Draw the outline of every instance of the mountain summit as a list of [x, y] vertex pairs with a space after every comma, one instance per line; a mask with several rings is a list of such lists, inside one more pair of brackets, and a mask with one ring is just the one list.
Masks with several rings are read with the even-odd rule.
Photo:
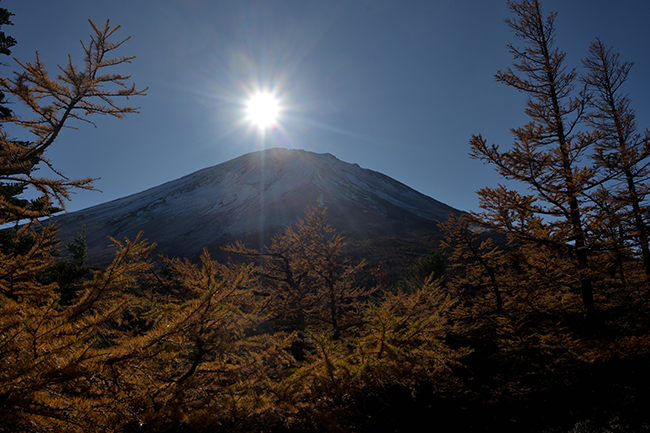
[[258, 246], [269, 241], [270, 236], [296, 221], [308, 206], [327, 206], [330, 224], [352, 241], [378, 237], [413, 236], [420, 231], [436, 230], [436, 221], [446, 219], [449, 212], [460, 212], [455, 209], [420, 193], [383, 174], [342, 161], [330, 154], [319, 154], [303, 150], [274, 148], [247, 154], [221, 164], [207, 168], [136, 194], [55, 218], [61, 227], [60, 238], [66, 242], [85, 224], [91, 262], [102, 262], [110, 259], [114, 252], [107, 248], [109, 236], [120, 240], [126, 237], [133, 239], [141, 229], [147, 238], [158, 244], [156, 251], [169, 256], [194, 256], [205, 246], [216, 252], [220, 246], [240, 239]]

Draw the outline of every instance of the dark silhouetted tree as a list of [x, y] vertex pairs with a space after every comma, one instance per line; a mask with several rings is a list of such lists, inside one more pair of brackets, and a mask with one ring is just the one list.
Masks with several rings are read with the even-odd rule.
[[434, 281], [442, 278], [445, 274], [446, 265], [444, 256], [436, 251], [432, 251], [427, 255], [420, 258], [406, 273], [406, 278], [411, 281], [420, 285], [422, 284], [432, 276]]
[[451, 215], [445, 222], [439, 224], [446, 236], [441, 243], [441, 248], [447, 255], [450, 263], [447, 278], [451, 285], [460, 290], [456, 294], [461, 298], [471, 298], [472, 302], [492, 310], [505, 315], [504, 304], [504, 289], [503, 276], [508, 273], [503, 269], [508, 266], [509, 261], [502, 249], [495, 245], [489, 233], [484, 233], [480, 224], [469, 215], [465, 214], [460, 216]]
[[[0, 30], [0, 54], [7, 55], [11, 54], [10, 48], [14, 46], [17, 42], [14, 38], [5, 34], [5, 32]], [[4, 92], [0, 92], [0, 119], [8, 117], [12, 114], [11, 110], [5, 106], [6, 101]], [[13, 25], [9, 18], [14, 15], [4, 8], [0, 8], [0, 29], [6, 25]]]

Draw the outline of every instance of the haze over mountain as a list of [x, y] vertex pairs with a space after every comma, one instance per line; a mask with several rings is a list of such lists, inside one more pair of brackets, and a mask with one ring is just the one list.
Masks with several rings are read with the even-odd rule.
[[303, 150], [275, 148], [247, 154], [221, 164], [207, 168], [136, 194], [79, 211], [54, 217], [61, 227], [60, 236], [65, 243], [85, 224], [91, 264], [109, 261], [114, 253], [109, 247], [109, 236], [121, 240], [125, 237], [132, 239], [142, 230], [149, 240], [158, 244], [155, 252], [171, 256], [194, 257], [204, 246], [217, 253], [221, 246], [240, 239], [255, 247], [268, 242], [271, 236], [303, 216], [307, 206], [327, 206], [330, 224], [351, 241], [382, 237], [413, 237], [437, 230], [437, 221], [446, 219], [449, 213], [459, 211], [419, 192], [381, 173], [341, 161], [331, 154], [319, 154]]

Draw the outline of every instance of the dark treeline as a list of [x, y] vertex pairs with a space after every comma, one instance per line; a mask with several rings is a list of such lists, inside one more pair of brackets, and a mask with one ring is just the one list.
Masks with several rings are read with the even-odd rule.
[[[477, 135], [471, 138], [471, 155], [492, 165], [511, 185], [480, 190], [482, 212], [451, 217], [440, 225], [445, 239], [431, 247], [432, 253], [402, 270], [349, 259], [344, 239], [328, 224], [326, 208], [313, 208], [260, 251], [239, 243], [223, 247], [235, 260], [217, 263], [206, 249], [198, 261], [154, 256], [155, 246], [141, 237], [115, 242], [115, 260], [103, 268], [87, 268], [84, 233], [65, 245], [65, 258], [54, 227], [38, 221], [63, 207], [72, 188], [92, 188], [91, 179], [39, 178], [34, 174], [39, 164], [53, 165], [43, 156], [67, 121], [104, 113], [121, 119], [136, 110], [117, 101], [145, 93], [125, 83], [129, 77], [105, 72], [106, 67], [130, 61], [133, 57], [113, 57], [115, 28], [92, 25], [94, 37], [84, 45], [84, 65], [68, 64], [54, 80], [39, 61], [19, 64], [21, 72], [0, 80], [0, 105], [7, 96], [28, 106], [34, 117], [25, 121], [3, 105], [2, 122], [24, 127], [33, 139], [22, 142], [0, 132], [0, 224], [11, 227], [0, 230], [0, 432], [232, 432], [399, 431], [625, 432], [650, 430], [645, 402], [650, 401], [650, 251], [648, 247], [647, 168], [650, 133], [639, 131], [630, 101], [621, 89], [632, 66], [598, 39], [590, 46], [580, 72], [564, 65], [565, 55], [555, 45], [554, 14], [545, 15], [538, 0], [509, 1], [512, 17], [506, 21], [522, 45], [510, 45], [516, 63], [496, 75], [498, 80], [525, 93], [530, 123], [513, 130], [514, 142], [504, 150]], [[15, 40], [0, 32], [0, 53], [9, 54]], [[0, 9], [0, 25], [10, 24], [11, 13]], [[42, 195], [34, 199], [21, 198], [30, 186]]]

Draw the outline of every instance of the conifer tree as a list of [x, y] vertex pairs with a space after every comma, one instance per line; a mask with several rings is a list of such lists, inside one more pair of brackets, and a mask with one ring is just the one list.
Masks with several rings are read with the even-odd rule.
[[441, 250], [447, 253], [450, 264], [450, 271], [447, 277], [452, 287], [458, 289], [457, 295], [466, 298], [468, 294], [487, 288], [487, 293], [474, 293], [472, 302], [479, 304], [483, 308], [495, 311], [501, 315], [506, 314], [504, 307], [504, 277], [507, 273], [506, 268], [509, 261], [504, 252], [495, 244], [491, 238], [481, 233], [480, 223], [469, 215], [465, 214], [460, 216], [450, 215], [448, 219], [439, 225], [445, 234], [445, 238], [441, 242]]
[[508, 45], [515, 59], [514, 66], [496, 74], [496, 80], [527, 94], [526, 113], [532, 120], [527, 125], [513, 129], [514, 141], [510, 150], [501, 150], [498, 145], [489, 145], [481, 135], [474, 135], [470, 141], [473, 157], [494, 165], [501, 177], [521, 183], [530, 193], [525, 195], [501, 185], [496, 188], [484, 188], [479, 191], [483, 219], [494, 227], [502, 230], [518, 241], [552, 246], [568, 257], [573, 257], [585, 314], [589, 322], [593, 321], [596, 310], [593, 285], [589, 262], [590, 232], [590, 204], [584, 194], [594, 187], [594, 169], [581, 165], [593, 143], [592, 137], [577, 130], [584, 118], [586, 95], [582, 92], [574, 93], [578, 78], [575, 70], [568, 70], [564, 65], [566, 54], [555, 47], [554, 13], [544, 17], [540, 0], [508, 1], [508, 6], [515, 16], [506, 21], [516, 36], [526, 44], [523, 48]]
[[458, 365], [461, 359], [471, 352], [470, 348], [449, 345], [449, 337], [454, 334], [461, 334], [467, 330], [467, 324], [455, 320], [455, 310], [460, 300], [441, 286], [442, 281], [432, 274], [411, 292], [385, 293], [379, 302], [371, 303], [365, 310], [367, 324], [362, 331], [355, 354], [362, 363], [369, 383], [379, 384], [383, 383], [399, 383], [403, 385], [412, 386], [432, 380], [436, 382], [442, 392], [447, 392], [444, 376], [451, 366]]
[[[41, 199], [31, 200], [21, 199], [20, 196], [24, 193], [27, 186], [24, 182], [10, 182], [0, 181], [0, 199], [11, 205], [13, 209], [26, 209], [30, 211], [39, 210], [43, 210], [43, 203]], [[26, 233], [18, 235], [12, 230], [0, 230], [0, 249], [4, 251], [10, 251], [23, 253], [29, 250], [33, 243], [30, 235]], [[11, 55], [11, 48], [17, 43], [13, 37], [6, 35], [4, 31], [0, 31], [0, 54], [7, 55]], [[5, 93], [0, 91], [0, 120], [10, 118], [13, 111], [3, 104], [8, 103]], [[14, 15], [4, 8], [0, 8], [0, 27], [7, 25], [13, 25], [9, 18]], [[7, 212], [3, 207], [0, 207], [0, 221], [6, 222], [11, 221]], [[53, 211], [58, 210], [54, 208], [49, 209]], [[0, 63], [3, 66], [8, 66], [4, 63]], [[3, 150], [0, 144], [0, 152]], [[19, 142], [16, 144], [25, 144]]]
[[73, 241], [65, 244], [64, 248], [71, 257], [62, 259], [59, 256], [57, 261], [53, 266], [49, 267], [37, 276], [38, 281], [42, 284], [48, 284], [55, 283], [58, 285], [57, 292], [61, 295], [60, 302], [63, 305], [68, 304], [82, 287], [84, 277], [89, 276], [93, 268], [86, 266], [87, 254], [87, 249], [85, 233], [85, 227], [82, 223], [82, 228], [81, 232], [77, 233]]
[[[94, 34], [87, 45], [82, 43], [84, 55], [84, 64], [82, 68], [75, 66], [69, 57], [68, 63], [55, 78], [51, 78], [37, 53], [35, 63], [16, 61], [23, 71], [15, 73], [14, 78], [0, 78], [0, 87], [13, 100], [26, 106], [34, 117], [24, 118], [13, 113], [0, 121], [0, 125], [11, 124], [24, 128], [31, 134], [32, 141], [18, 141], [10, 138], [4, 129], [0, 129], [0, 224], [30, 222], [14, 229], [3, 230], [0, 242], [0, 265], [2, 269], [0, 288], [5, 296], [16, 298], [24, 289], [21, 284], [33, 291], [40, 285], [36, 279], [36, 275], [52, 264], [55, 242], [53, 226], [42, 227], [37, 218], [50, 215], [59, 206], [63, 208], [72, 188], [92, 189], [92, 179], [70, 180], [58, 172], [44, 154], [49, 147], [53, 145], [65, 124], [74, 119], [92, 123], [86, 116], [94, 114], [107, 115], [122, 118], [129, 113], [137, 112], [133, 106], [119, 106], [117, 99], [145, 93], [124, 83], [129, 77], [119, 73], [105, 72], [105, 69], [129, 62], [133, 57], [109, 57], [126, 41], [114, 42], [109, 39], [119, 27], [111, 27], [108, 20], [102, 29], [90, 22]], [[60, 175], [57, 179], [35, 176], [39, 164], [47, 165]], [[27, 187], [34, 189], [41, 196], [28, 200], [20, 197]]]
[[[10, 48], [17, 43], [13, 37], [6, 35], [4, 31], [0, 31], [0, 54], [7, 55], [11, 54]], [[9, 117], [11, 114], [11, 110], [2, 104], [7, 103], [4, 92], [0, 92], [0, 118]], [[0, 8], [0, 27], [7, 25], [13, 25], [9, 18], [14, 15], [4, 8]], [[4, 65], [2, 62], [0, 65]]]
[[[118, 105], [117, 99], [145, 93], [123, 83], [129, 76], [114, 72], [106, 73], [105, 69], [128, 62], [134, 57], [109, 57], [124, 41], [116, 43], [110, 40], [118, 27], [110, 27], [108, 20], [102, 29], [90, 22], [94, 33], [88, 44], [82, 44], [85, 64], [80, 69], [69, 60], [55, 79], [51, 77], [37, 55], [35, 63], [17, 62], [22, 70], [10, 78], [0, 78], [0, 87], [13, 103], [23, 103], [31, 112], [31, 118], [24, 118], [10, 112], [0, 120], [0, 125], [12, 124], [26, 129], [31, 141], [18, 141], [9, 136], [3, 127], [0, 132], [0, 223], [17, 225], [12, 229], [3, 230], [0, 249], [0, 431], [84, 431], [98, 427], [111, 431], [104, 418], [94, 416], [108, 408], [108, 395], [89, 392], [98, 363], [105, 358], [107, 345], [115, 336], [112, 322], [130, 308], [128, 290], [139, 273], [149, 268], [143, 259], [151, 248], [139, 239], [119, 246], [115, 262], [104, 272], [98, 272], [63, 304], [58, 283], [42, 278], [56, 262], [56, 229], [51, 225], [42, 225], [36, 218], [50, 215], [57, 205], [63, 208], [72, 188], [92, 189], [91, 179], [68, 180], [45, 157], [45, 152], [54, 144], [62, 128], [72, 120], [90, 121], [84, 115], [101, 114], [121, 118], [136, 111], [134, 107]], [[52, 179], [34, 175], [39, 163], [49, 166], [60, 178]], [[21, 197], [26, 188], [33, 188], [41, 196], [30, 200]], [[1, 10], [4, 24], [9, 16]], [[8, 50], [6, 43], [1, 49]]]
[[[648, 227], [644, 202], [649, 190], [646, 182], [650, 175], [646, 161], [650, 153], [650, 130], [640, 133], [637, 126], [635, 111], [631, 107], [631, 100], [620, 90], [627, 78], [633, 63], [621, 61], [619, 54], [614, 52], [598, 39], [589, 46], [589, 56], [582, 62], [587, 71], [582, 78], [594, 95], [591, 101], [591, 110], [587, 117], [588, 122], [594, 129], [598, 138], [595, 148], [594, 161], [597, 166], [603, 169], [605, 177], [614, 181], [607, 184], [607, 191], [601, 194], [604, 210], [608, 213], [614, 212], [621, 221], [617, 223], [608, 218], [610, 224], [624, 231], [614, 238], [617, 246], [621, 241], [627, 244], [630, 238], [635, 240], [632, 247], [640, 249], [646, 278], [646, 286], [650, 286], [650, 231]], [[626, 227], [633, 227], [628, 235]]]
[[241, 243], [225, 247], [226, 251], [262, 260], [259, 271], [260, 275], [267, 283], [264, 294], [269, 296], [269, 308], [275, 312], [276, 323], [293, 330], [316, 329], [330, 326], [337, 337], [347, 328], [358, 323], [361, 317], [357, 300], [370, 295], [372, 291], [356, 286], [352, 277], [364, 266], [364, 262], [351, 266], [343, 251], [345, 244], [343, 237], [332, 228], [326, 220], [326, 208], [311, 208], [306, 210], [304, 219], [299, 219], [295, 227], [288, 226], [284, 233], [274, 237], [270, 246], [265, 247], [261, 252], [247, 248]]
[[272, 409], [270, 389], [274, 387], [272, 380], [277, 370], [286, 368], [291, 357], [283, 348], [291, 345], [291, 336], [283, 333], [271, 334], [258, 332], [258, 328], [267, 317], [261, 310], [263, 300], [255, 296], [253, 290], [256, 284], [252, 265], [221, 264], [211, 259], [205, 249], [198, 264], [179, 259], [167, 260], [168, 272], [175, 282], [173, 292], [157, 293], [146, 287], [136, 298], [132, 307], [134, 323], [116, 330], [109, 356], [102, 360], [98, 384], [109, 389], [96, 388], [95, 392], [112, 400], [113, 415], [121, 418], [111, 420], [117, 431], [164, 431], [187, 428], [193, 431], [210, 431], [222, 428], [236, 429], [239, 424], [255, 423], [268, 410]]
[[[27, 431], [51, 432], [68, 431], [78, 432], [98, 426], [110, 432], [115, 423], [109, 418], [126, 407], [116, 405], [108, 393], [95, 391], [94, 387], [105, 385], [98, 374], [115, 349], [113, 344], [119, 336], [115, 324], [121, 322], [138, 305], [127, 290], [135, 286], [139, 275], [151, 266], [145, 259], [153, 247], [138, 237], [134, 242], [116, 243], [118, 249], [115, 260], [106, 270], [96, 272], [70, 304], [62, 309], [59, 295], [54, 284], [43, 286], [26, 281], [15, 289], [12, 297], [0, 292], [0, 418], [0, 432]], [[41, 264], [37, 261], [31, 268]]]
[[406, 273], [406, 279], [415, 283], [422, 284], [430, 277], [433, 275], [434, 280], [442, 279], [445, 274], [445, 270], [446, 266], [444, 256], [436, 251], [431, 251], [428, 255], [421, 257], [416, 264], [411, 267]]
[[316, 330], [307, 332], [307, 340], [311, 348], [295, 370], [281, 382], [283, 400], [303, 412], [302, 426], [296, 431], [312, 431], [315, 425], [319, 431], [341, 431], [341, 426], [348, 426], [350, 418], [356, 416], [366, 420], [368, 415], [355, 413], [355, 402], [361, 403], [372, 398], [391, 400], [391, 390], [404, 389], [414, 395], [419, 387], [434, 386], [437, 394], [441, 396], [458, 391], [459, 387], [452, 372], [472, 350], [466, 347], [453, 346], [446, 341], [452, 334], [462, 332], [463, 325], [454, 321], [452, 311], [457, 303], [451, 295], [442, 291], [439, 282], [429, 278], [423, 283], [410, 292], [384, 293], [380, 300], [368, 304], [363, 308], [364, 323], [353, 336], [348, 336], [345, 340], [337, 339], [332, 330]]
[[[10, 123], [23, 128], [31, 134], [31, 141], [17, 141], [10, 139], [5, 131], [0, 131], [0, 182], [31, 186], [39, 193], [42, 204], [38, 210], [15, 204], [0, 195], [1, 223], [13, 222], [17, 219], [33, 219], [50, 214], [51, 206], [55, 203], [63, 208], [72, 188], [92, 189], [92, 179], [70, 180], [58, 172], [44, 155], [47, 149], [54, 144], [64, 125], [71, 120], [94, 124], [87, 116], [97, 114], [123, 118], [128, 114], [137, 112], [135, 107], [119, 105], [117, 99], [146, 94], [144, 90], [137, 90], [134, 84], [128, 86], [125, 82], [130, 76], [105, 70], [131, 61], [135, 56], [110, 57], [128, 38], [118, 42], [109, 40], [120, 27], [111, 27], [108, 19], [102, 29], [90, 21], [94, 33], [87, 44], [82, 43], [84, 62], [82, 69], [73, 64], [70, 56], [66, 66], [60, 66], [60, 73], [54, 78], [50, 77], [37, 52], [35, 63], [17, 61], [22, 70], [13, 77], [0, 79], [0, 89], [30, 110], [32, 118], [24, 118], [13, 114], [3, 119], [2, 123]], [[60, 175], [60, 180], [34, 176], [37, 164], [47, 165]]]

